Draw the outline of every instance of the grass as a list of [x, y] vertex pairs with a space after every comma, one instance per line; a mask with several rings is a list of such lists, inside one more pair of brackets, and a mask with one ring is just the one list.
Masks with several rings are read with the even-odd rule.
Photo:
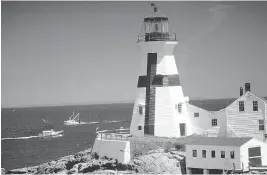
[[146, 137], [130, 137], [129, 140], [131, 144], [131, 156], [132, 158], [140, 156], [148, 153], [149, 151], [154, 150], [161, 148], [163, 148], [165, 152], [169, 152], [169, 151], [174, 149], [178, 151], [185, 151], [185, 144], [202, 136], [190, 136], [178, 138], [173, 138], [159, 137], [147, 135], [144, 136]]

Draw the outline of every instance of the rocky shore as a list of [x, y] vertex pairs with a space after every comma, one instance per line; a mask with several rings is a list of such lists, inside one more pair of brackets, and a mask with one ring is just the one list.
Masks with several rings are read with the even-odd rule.
[[38, 166], [17, 169], [11, 170], [6, 171], [2, 169], [2, 174], [79, 174], [87, 173], [94, 174], [122, 174], [145, 173], [157, 173], [180, 174], [185, 173], [185, 156], [183, 152], [175, 151], [175, 150], [167, 152], [163, 149], [159, 149], [148, 152], [147, 154], [136, 157], [128, 164], [122, 164], [117, 162], [117, 160], [110, 159], [106, 157], [99, 157], [95, 154], [91, 154], [91, 149], [87, 149], [74, 155], [66, 156], [47, 163], [42, 164]]

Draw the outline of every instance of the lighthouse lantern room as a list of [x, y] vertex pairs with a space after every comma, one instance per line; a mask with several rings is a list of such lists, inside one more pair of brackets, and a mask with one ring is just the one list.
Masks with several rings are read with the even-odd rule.
[[184, 95], [174, 57], [173, 52], [175, 46], [178, 42], [174, 33], [170, 34], [169, 31], [169, 24], [168, 17], [160, 13], [154, 3], [150, 3], [153, 8], [153, 13], [146, 17], [144, 19], [141, 32], [138, 36], [138, 44], [142, 51], [142, 56], [140, 73], [137, 84], [137, 93], [134, 105], [130, 129], [130, 133], [135, 136], [140, 136], [149, 135], [165, 137], [177, 137], [191, 135], [192, 131], [192, 127], [189, 120], [186, 106], [185, 103], [189, 100]]
[[144, 23], [143, 21], [142, 29], [138, 37], [138, 42], [143, 41], [149, 42], [150, 41], [161, 41], [172, 40], [176, 40], [176, 35], [174, 32], [173, 35], [171, 35], [169, 33], [169, 28], [168, 17], [167, 17], [158, 11], [158, 9], [153, 2], [151, 5], [153, 8], [153, 13], [148, 16], [144, 18]]

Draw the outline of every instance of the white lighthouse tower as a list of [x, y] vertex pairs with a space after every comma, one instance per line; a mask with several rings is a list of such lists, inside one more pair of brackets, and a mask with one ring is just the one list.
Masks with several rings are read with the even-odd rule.
[[144, 18], [143, 26], [141, 32], [138, 37], [138, 44], [141, 48], [142, 52], [142, 61], [140, 74], [137, 85], [137, 96], [134, 105], [130, 131], [131, 135], [136, 136], [153, 135], [163, 137], [178, 137], [192, 134], [192, 126], [187, 113], [186, 103], [189, 99], [184, 97], [183, 91], [179, 77], [179, 74], [177, 69], [173, 52], [175, 46], [178, 42], [174, 33], [169, 33], [169, 24], [168, 17], [160, 13], [154, 3], [150, 3], [154, 10], [152, 14]]

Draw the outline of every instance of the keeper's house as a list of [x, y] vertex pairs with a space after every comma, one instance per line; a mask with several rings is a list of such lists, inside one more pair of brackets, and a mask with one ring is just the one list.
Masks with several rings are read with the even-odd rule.
[[267, 166], [267, 144], [254, 138], [250, 137], [237, 138], [229, 137], [200, 137], [186, 145], [186, 158], [187, 174], [214, 174], [221, 173], [225, 170], [235, 172], [248, 172], [250, 167], [260, 167]]
[[[267, 103], [266, 99], [257, 96], [250, 91], [250, 83], [245, 83], [245, 93], [243, 93], [243, 87], [240, 88], [240, 97], [234, 100], [229, 104], [228, 104], [219, 110], [214, 112], [209, 111], [211, 115], [205, 114], [207, 115], [200, 115], [197, 119], [206, 122], [196, 122], [195, 128], [197, 127], [202, 128], [205, 132], [205, 136], [218, 137], [224, 136], [233, 137], [253, 137], [259, 140], [267, 141]], [[196, 120], [196, 119], [192, 119], [192, 121]], [[208, 109], [205, 110], [208, 111]]]

